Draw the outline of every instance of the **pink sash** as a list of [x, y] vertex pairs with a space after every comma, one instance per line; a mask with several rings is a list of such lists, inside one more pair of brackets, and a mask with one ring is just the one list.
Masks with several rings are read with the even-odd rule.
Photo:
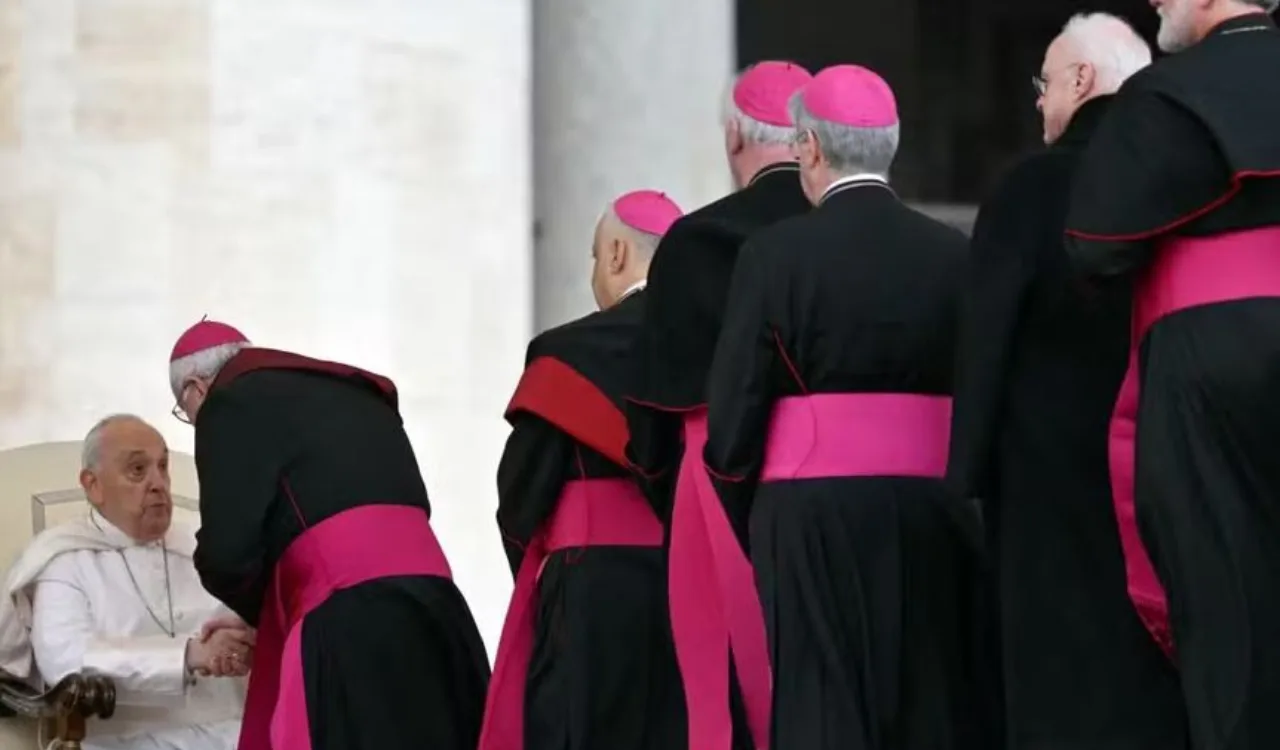
[[900, 393], [822, 393], [780, 399], [773, 409], [761, 481], [777, 481], [830, 477], [891, 476], [940, 478], [945, 475], [948, 460], [952, 403], [951, 397]]
[[1177, 237], [1164, 241], [1135, 289], [1129, 366], [1120, 389], [1110, 425], [1109, 454], [1114, 505], [1126, 567], [1129, 595], [1144, 625], [1166, 653], [1173, 657], [1174, 645], [1169, 624], [1167, 598], [1139, 535], [1134, 504], [1137, 418], [1141, 383], [1139, 356], [1142, 340], [1151, 326], [1161, 318], [1187, 308], [1251, 298], [1280, 297], [1280, 227], [1269, 227], [1203, 238]]
[[398, 505], [364, 505], [334, 515], [304, 531], [288, 548], [277, 565], [263, 604], [238, 749], [243, 750], [310, 750], [311, 744], [301, 649], [302, 619], [336, 591], [376, 579], [397, 576], [431, 576], [451, 579], [451, 571], [430, 525], [427, 512], [421, 507]]
[[675, 648], [686, 696], [690, 750], [729, 750], [732, 740], [732, 725], [729, 708], [729, 660], [731, 652], [741, 686], [750, 731], [757, 750], [767, 749], [772, 685], [763, 617], [751, 565], [738, 543], [703, 464], [702, 455], [707, 437], [705, 410], [686, 414], [684, 424], [685, 445], [675, 492], [669, 555], [669, 599]]
[[524, 715], [527, 674], [533, 646], [535, 603], [538, 578], [549, 554], [563, 549], [602, 546], [661, 547], [664, 529], [633, 480], [627, 479], [586, 479], [567, 482], [549, 524], [528, 545], [517, 575], [487, 696], [484, 722], [479, 746], [480, 750], [521, 750], [524, 746]]

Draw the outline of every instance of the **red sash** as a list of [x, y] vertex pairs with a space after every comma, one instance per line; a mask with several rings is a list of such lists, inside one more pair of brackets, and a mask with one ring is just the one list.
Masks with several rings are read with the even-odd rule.
[[783, 481], [793, 479], [866, 476], [944, 477], [948, 461], [952, 402], [951, 397], [900, 393], [823, 393], [779, 399], [773, 410], [761, 481]]
[[263, 604], [238, 747], [242, 750], [310, 750], [311, 744], [301, 652], [302, 622], [306, 615], [326, 600], [333, 592], [372, 580], [396, 576], [432, 576], [451, 579], [451, 570], [434, 534], [425, 508], [401, 505], [365, 505], [345, 511], [312, 526], [295, 539], [278, 562]]
[[537, 583], [547, 556], [559, 550], [597, 546], [662, 547], [663, 528], [634, 482], [629, 479], [588, 479], [568, 482], [557, 503], [555, 514], [527, 547], [520, 567], [504, 625], [487, 698], [479, 750], [521, 750], [524, 746], [524, 715], [526, 682], [533, 644]]
[[1117, 399], [1110, 426], [1109, 453], [1113, 499], [1126, 566], [1129, 595], [1144, 625], [1167, 654], [1173, 657], [1174, 649], [1165, 594], [1138, 532], [1134, 500], [1137, 419], [1141, 382], [1139, 355], [1141, 343], [1148, 330], [1161, 318], [1188, 308], [1251, 298], [1280, 298], [1280, 226], [1202, 238], [1174, 237], [1163, 242], [1135, 288], [1129, 365]]
[[757, 750], [764, 750], [768, 745], [772, 682], [763, 617], [752, 568], [732, 530], [701, 458], [707, 437], [705, 410], [686, 414], [684, 423], [685, 445], [675, 492], [669, 555], [669, 601], [675, 648], [686, 696], [690, 750], [729, 750], [732, 742], [732, 724], [729, 709], [729, 660], [731, 652], [742, 690], [750, 730]]

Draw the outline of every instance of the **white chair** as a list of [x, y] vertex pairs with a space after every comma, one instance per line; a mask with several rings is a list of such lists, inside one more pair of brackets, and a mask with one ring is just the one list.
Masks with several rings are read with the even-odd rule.
[[[88, 512], [85, 496], [77, 485], [81, 458], [80, 441], [41, 443], [0, 451], [0, 558], [7, 569], [33, 536], [44, 529]], [[108, 718], [114, 710], [115, 690], [108, 678], [74, 673], [41, 693], [22, 681], [0, 674], [0, 750], [30, 750], [38, 747], [39, 741], [57, 740], [63, 750], [79, 750], [84, 736], [87, 717]], [[169, 458], [176, 519], [184, 518], [198, 526], [198, 507], [194, 463], [189, 455], [175, 453]]]

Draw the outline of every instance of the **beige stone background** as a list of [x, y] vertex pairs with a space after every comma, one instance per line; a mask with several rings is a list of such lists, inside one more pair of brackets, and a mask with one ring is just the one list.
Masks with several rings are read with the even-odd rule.
[[[731, 20], [726, 0], [244, 0], [0, 0], [0, 449], [41, 441], [78, 439], [104, 413], [131, 410], [153, 421], [178, 450], [191, 450], [190, 429], [171, 418], [165, 365], [174, 336], [205, 314], [236, 324], [259, 343], [352, 362], [391, 376], [402, 389], [403, 411], [433, 500], [436, 527], [493, 654], [512, 583], [494, 525], [494, 473], [507, 431], [500, 414], [519, 374], [527, 338], [535, 330], [587, 311], [590, 227], [610, 196], [639, 186], [665, 189], [690, 209], [724, 190], [716, 117], [731, 58]], [[535, 184], [542, 242], [533, 240]]]

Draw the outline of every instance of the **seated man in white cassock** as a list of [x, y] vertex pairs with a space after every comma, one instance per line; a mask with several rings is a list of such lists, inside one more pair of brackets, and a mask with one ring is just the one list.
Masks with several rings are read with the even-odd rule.
[[138, 417], [118, 414], [101, 420], [85, 437], [80, 481], [92, 507], [85, 517], [44, 531], [31, 541], [9, 572], [6, 597], [0, 597], [0, 667], [15, 675], [53, 685], [67, 675], [81, 670], [112, 677], [117, 690], [117, 710], [110, 720], [89, 722], [87, 748], [98, 750], [231, 750], [236, 744], [244, 701], [243, 677], [250, 663], [253, 635], [203, 590], [193, 564], [194, 530], [172, 521], [168, 450], [160, 433]]

